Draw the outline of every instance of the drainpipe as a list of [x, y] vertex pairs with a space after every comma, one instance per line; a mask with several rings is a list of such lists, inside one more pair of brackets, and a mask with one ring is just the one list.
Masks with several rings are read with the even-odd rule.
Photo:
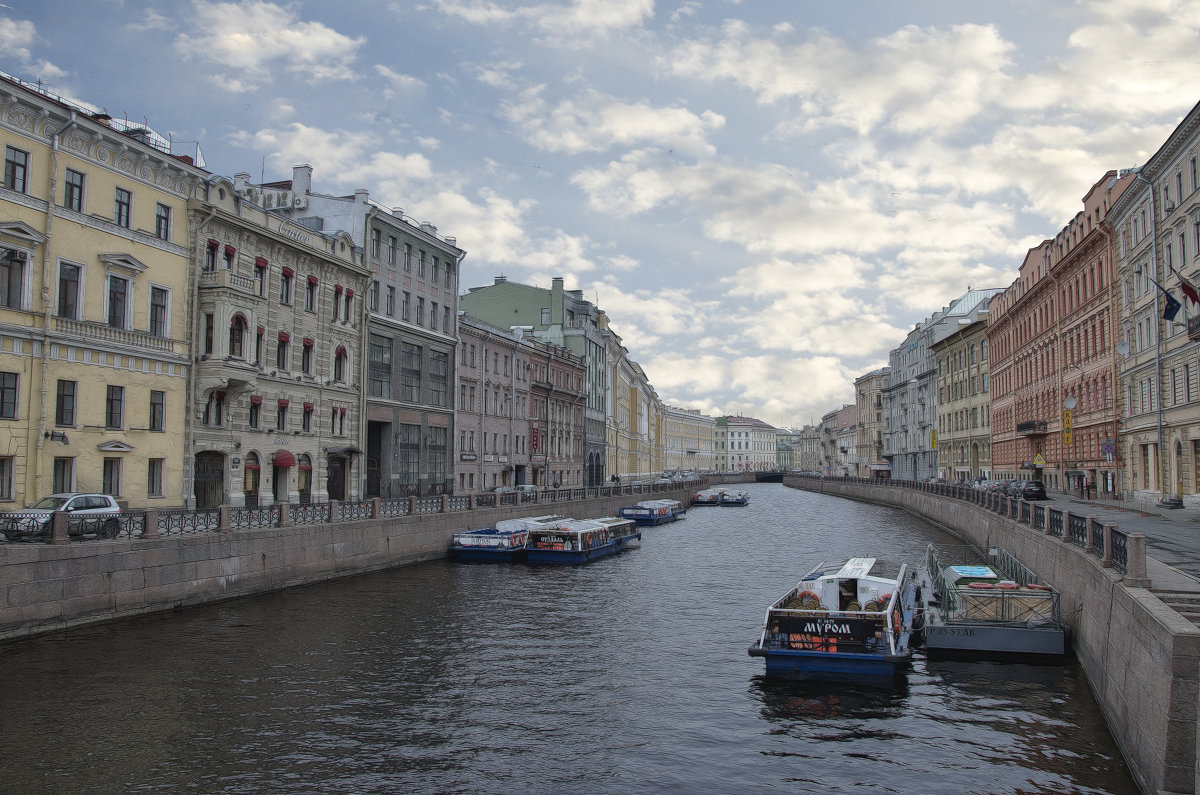
[[42, 281], [41, 294], [43, 310], [40, 379], [40, 409], [39, 422], [34, 441], [35, 455], [27, 456], [27, 465], [30, 469], [31, 478], [27, 480], [25, 489], [28, 497], [30, 479], [34, 483], [34, 497], [47, 492], [41, 485], [42, 476], [41, 457], [48, 420], [47, 413], [48, 373], [50, 347], [49, 342], [52, 318], [51, 249], [53, 245], [52, 233], [57, 183], [58, 158], [61, 136], [77, 123], [77, 112], [72, 110], [66, 123], [52, 134], [51, 151], [51, 165], [48, 176], [48, 198], [44, 226], [45, 242], [42, 247]]

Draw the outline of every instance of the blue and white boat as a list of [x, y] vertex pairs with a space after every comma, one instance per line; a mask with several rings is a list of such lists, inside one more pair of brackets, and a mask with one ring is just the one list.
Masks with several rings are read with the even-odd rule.
[[748, 492], [740, 490], [722, 490], [720, 500], [720, 504], [724, 506], [744, 506], [749, 504], [749, 496]]
[[503, 520], [499, 521], [494, 528], [484, 528], [456, 533], [452, 536], [451, 552], [458, 560], [481, 562], [507, 562], [520, 561], [525, 558], [529, 530], [563, 519], [561, 516], [548, 515], [544, 516]]
[[605, 517], [596, 519], [556, 521], [530, 530], [526, 550], [526, 561], [531, 565], [583, 565], [636, 546], [642, 537], [634, 520], [615, 517]]
[[880, 682], [895, 677], [910, 661], [912, 635], [918, 600], [917, 573], [908, 567], [865, 557], [815, 565], [794, 587], [768, 608], [759, 640], [747, 650], [751, 656], [765, 658], [766, 676], [783, 678], [864, 681]]
[[619, 508], [620, 517], [634, 520], [637, 525], [644, 526], [651, 526], [674, 521], [684, 513], [684, 506], [680, 501], [671, 499], [642, 500], [635, 505]]
[[710, 488], [700, 490], [694, 493], [691, 500], [691, 505], [720, 505], [722, 495], [725, 491], [720, 488]]

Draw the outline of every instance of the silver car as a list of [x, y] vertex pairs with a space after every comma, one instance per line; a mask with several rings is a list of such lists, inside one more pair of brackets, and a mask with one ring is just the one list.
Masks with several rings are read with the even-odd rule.
[[115, 538], [121, 531], [120, 506], [111, 495], [92, 493], [58, 493], [43, 497], [24, 510], [0, 515], [0, 530], [8, 541], [48, 539], [51, 534], [52, 515], [57, 511], [68, 513], [68, 535], [75, 538], [87, 535], [94, 535], [101, 538]]

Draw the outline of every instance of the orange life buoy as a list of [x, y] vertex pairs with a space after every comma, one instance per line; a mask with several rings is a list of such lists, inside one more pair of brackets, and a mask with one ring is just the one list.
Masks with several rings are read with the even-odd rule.
[[974, 589], [986, 589], [990, 590], [994, 587], [992, 583], [980, 582], [973, 582], [969, 583], [968, 587]]
[[1018, 584], [1014, 582], [1006, 581], [1006, 582], [997, 583], [996, 587], [1000, 589], [1009, 590], [1013, 590], [1019, 588]]
[[1026, 587], [1036, 590], [1048, 591], [1052, 590], [1050, 586], [1034, 583], [1029, 583]]

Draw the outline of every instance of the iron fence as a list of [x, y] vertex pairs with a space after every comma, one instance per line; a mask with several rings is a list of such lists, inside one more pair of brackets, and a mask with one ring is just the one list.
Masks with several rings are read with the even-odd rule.
[[178, 535], [219, 531], [220, 525], [220, 511], [216, 509], [187, 510], [183, 509], [158, 510], [157, 517], [157, 531], [159, 535]]
[[1083, 516], [1071, 514], [1067, 523], [1067, 529], [1066, 539], [1071, 543], [1086, 549], [1088, 545], [1087, 530], [1087, 519]]
[[340, 518], [343, 520], [360, 520], [373, 518], [373, 513], [374, 507], [373, 500], [365, 500], [367, 501], [345, 502], [340, 505]]

